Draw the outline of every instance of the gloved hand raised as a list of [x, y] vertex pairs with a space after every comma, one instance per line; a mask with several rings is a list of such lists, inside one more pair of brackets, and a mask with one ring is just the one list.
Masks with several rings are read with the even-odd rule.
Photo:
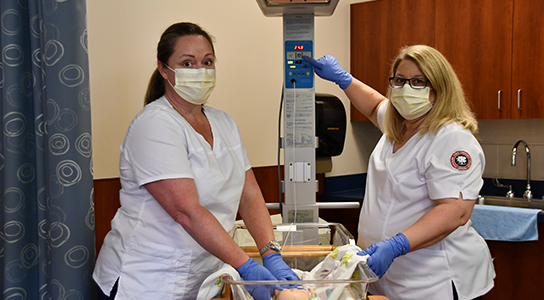
[[315, 73], [320, 77], [327, 80], [332, 81], [339, 85], [341, 89], [345, 89], [351, 84], [353, 77], [351, 74], [341, 68], [336, 59], [333, 56], [327, 55], [317, 60], [307, 56], [303, 57], [305, 60], [314, 66]]
[[370, 255], [367, 261], [367, 264], [374, 273], [380, 278], [384, 275], [396, 257], [406, 254], [410, 250], [410, 245], [408, 240], [402, 233], [398, 233], [395, 237], [375, 243], [366, 249], [357, 253], [359, 255]]
[[[249, 260], [237, 269], [238, 272], [243, 279], [249, 281], [258, 281], [263, 280], [276, 281], [277, 279], [267, 269], [250, 258]], [[245, 285], [249, 292], [255, 300], [271, 300], [271, 296], [274, 295], [275, 289], [282, 289], [277, 286], [270, 284], [272, 285]]]
[[301, 280], [283, 260], [280, 253], [273, 253], [263, 257], [262, 259], [264, 267], [268, 269], [278, 280]]

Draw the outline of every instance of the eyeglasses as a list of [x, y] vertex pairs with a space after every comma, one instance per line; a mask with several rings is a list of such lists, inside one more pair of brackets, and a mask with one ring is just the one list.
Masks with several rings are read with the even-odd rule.
[[408, 82], [411, 88], [414, 89], [424, 89], [430, 82], [428, 79], [424, 78], [408, 78], [394, 77], [390, 77], [389, 80], [390, 86], [395, 89], [399, 89], [401, 88]]

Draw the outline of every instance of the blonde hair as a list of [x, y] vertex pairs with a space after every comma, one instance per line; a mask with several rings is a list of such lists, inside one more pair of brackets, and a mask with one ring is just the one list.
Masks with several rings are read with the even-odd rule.
[[[398, 66], [401, 61], [408, 59], [414, 61], [429, 81], [436, 94], [436, 98], [433, 106], [426, 118], [419, 127], [418, 131], [421, 137], [428, 133], [436, 134], [442, 127], [453, 122], [457, 122], [476, 136], [478, 132], [478, 124], [476, 119], [466, 100], [461, 84], [455, 72], [450, 64], [447, 60], [440, 52], [433, 48], [425, 45], [416, 45], [406, 47], [401, 49], [391, 68], [391, 76], [395, 76]], [[404, 123], [404, 119], [392, 105], [385, 114], [382, 129], [388, 139], [392, 142], [402, 142], [402, 134]], [[386, 96], [390, 98], [391, 90], [390, 86]]]

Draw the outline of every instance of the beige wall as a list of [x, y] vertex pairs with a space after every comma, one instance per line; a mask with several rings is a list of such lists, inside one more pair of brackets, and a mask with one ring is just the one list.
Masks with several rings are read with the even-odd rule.
[[[181, 21], [191, 21], [199, 24], [216, 37], [218, 84], [209, 101], [209, 105], [226, 111], [233, 116], [238, 125], [251, 162], [255, 166], [276, 165], [277, 122], [282, 82], [282, 19], [278, 17], [264, 17], [254, 0], [219, 1], [215, 0], [93, 0], [87, 1], [88, 17], [90, 72], [93, 126], [94, 175], [96, 179], [118, 177], [119, 146], [130, 121], [141, 108], [148, 79], [156, 65], [156, 45], [161, 34], [170, 24]], [[487, 158], [486, 177], [525, 179], [525, 158], [518, 156], [518, 167], [509, 167], [510, 150], [517, 139], [525, 139], [531, 147], [532, 155], [533, 179], [544, 180], [544, 119], [531, 120], [491, 120], [481, 122], [481, 139]], [[345, 69], [349, 71], [349, 3], [364, 2], [359, 0], [341, 0], [332, 17], [317, 17], [315, 23], [315, 57], [327, 54], [333, 54]], [[333, 158], [333, 170], [327, 176], [336, 176], [366, 172], [367, 159], [380, 134], [369, 122], [349, 123], [343, 155]], [[335, 94], [343, 101], [349, 116], [349, 103], [343, 92], [332, 83], [316, 79], [316, 92]]]
[[[129, 123], [141, 108], [148, 79], [156, 65], [156, 45], [162, 32], [172, 23], [183, 21], [196, 22], [216, 37], [217, 67], [217, 86], [209, 101], [209, 105], [226, 111], [232, 116], [238, 125], [252, 165], [263, 166], [276, 164], [277, 130], [278, 114], [282, 85], [282, 17], [264, 17], [255, 0], [220, 1], [216, 0], [93, 0], [87, 1], [91, 91], [93, 122], [94, 175], [96, 179], [118, 177], [119, 148]], [[341, 0], [332, 17], [316, 17], [315, 26], [315, 56], [319, 57], [326, 54], [334, 54], [343, 67], [349, 70], [349, 4], [356, 1]], [[352, 127], [349, 123], [344, 154], [333, 159], [332, 175], [356, 174], [366, 171], [366, 161], [378, 135], [369, 124], [359, 124]], [[333, 84], [317, 79], [315, 91], [337, 95], [343, 101], [349, 115], [349, 103], [342, 91]], [[373, 140], [368, 147], [367, 139]]]

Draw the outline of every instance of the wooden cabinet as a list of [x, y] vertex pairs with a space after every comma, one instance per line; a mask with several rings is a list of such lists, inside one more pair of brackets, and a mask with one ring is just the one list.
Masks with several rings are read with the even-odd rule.
[[544, 294], [542, 290], [542, 283], [544, 279], [544, 241], [542, 238], [544, 230], [544, 223], [538, 223], [539, 237], [539, 241], [517, 242], [493, 241], [487, 241], [493, 259], [496, 275], [494, 288], [487, 294], [483, 296], [483, 300], [500, 300], [523, 299], [544, 299]]
[[436, 0], [436, 25], [435, 30], [436, 48], [446, 56], [458, 74], [468, 97], [479, 119], [538, 118], [544, 117], [544, 98], [538, 89], [544, 84], [543, 77], [538, 74], [544, 65], [542, 54], [544, 50], [544, 19], [540, 17], [544, 12], [544, 2], [539, 0], [482, 0], [478, 1], [466, 0]]
[[[398, 51], [403, 45], [422, 44], [433, 46], [443, 53], [457, 72], [478, 119], [544, 118], [544, 93], [539, 93], [539, 89], [544, 85], [544, 76], [539, 74], [544, 67], [544, 17], [544, 1], [538, 0], [412, 0], [380, 0], [351, 5], [351, 73], [357, 78], [375, 88], [381, 93], [386, 92], [390, 66]], [[351, 121], [367, 120], [351, 106]]]
[[[512, 76], [512, 108], [511, 118], [544, 118], [544, 94], [541, 89], [544, 85], [544, 77], [541, 72], [544, 68], [544, 21], [544, 1], [538, 0], [514, 0], [513, 35]], [[519, 105], [517, 100], [518, 94], [520, 90], [520, 98]]]
[[513, 4], [512, 0], [481, 0], [477, 1], [469, 0], [436, 0], [436, 47], [448, 60], [456, 71], [463, 86], [466, 95], [479, 119], [489, 119], [510, 118], [511, 112], [511, 67], [512, 45], [512, 24]]
[[[351, 6], [351, 59], [350, 71], [353, 76], [385, 95], [387, 90], [391, 64], [403, 46], [418, 44], [434, 45], [434, 1], [424, 0], [394, 0], [392, 1], [375, 1], [353, 4]], [[352, 104], [350, 108], [351, 121], [362, 121], [367, 120]]]

